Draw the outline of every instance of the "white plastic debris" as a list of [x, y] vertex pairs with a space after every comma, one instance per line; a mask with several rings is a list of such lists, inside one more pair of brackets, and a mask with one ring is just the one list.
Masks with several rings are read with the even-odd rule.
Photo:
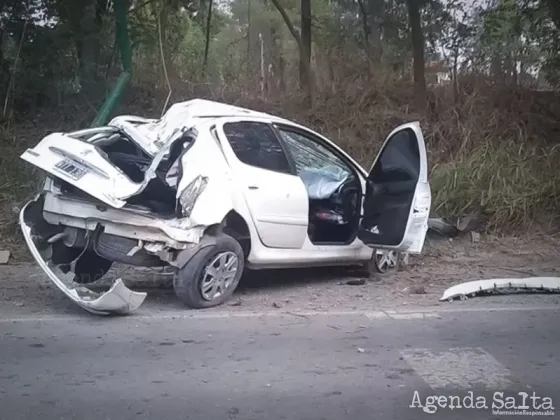
[[560, 277], [531, 277], [527, 278], [501, 278], [471, 281], [455, 285], [445, 290], [439, 301], [447, 300], [452, 301], [456, 298], [460, 298], [461, 300], [465, 300], [469, 297], [475, 297], [478, 293], [495, 291], [501, 293], [526, 291], [537, 292], [551, 292], [560, 293]]
[[0, 250], [0, 264], [7, 264], [9, 260], [10, 256], [10, 252], [6, 250], [2, 250], [1, 252]]

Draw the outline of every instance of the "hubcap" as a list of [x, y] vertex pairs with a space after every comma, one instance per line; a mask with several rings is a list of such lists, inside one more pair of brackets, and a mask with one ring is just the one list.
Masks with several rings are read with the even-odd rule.
[[201, 295], [205, 300], [210, 301], [218, 298], [224, 294], [226, 290], [230, 287], [234, 280], [238, 269], [238, 259], [235, 253], [230, 251], [220, 253], [213, 258], [206, 266], [203, 271], [200, 286]]
[[376, 265], [379, 271], [383, 273], [392, 268], [394, 268], [397, 266], [398, 258], [399, 257], [398, 252], [394, 251], [378, 250], [376, 252]]

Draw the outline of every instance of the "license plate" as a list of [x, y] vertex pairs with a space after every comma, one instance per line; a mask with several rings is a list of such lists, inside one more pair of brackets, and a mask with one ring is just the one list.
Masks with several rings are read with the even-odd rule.
[[65, 159], [58, 162], [55, 166], [56, 169], [64, 173], [69, 176], [74, 180], [78, 180], [82, 178], [88, 171], [87, 169], [71, 161]]

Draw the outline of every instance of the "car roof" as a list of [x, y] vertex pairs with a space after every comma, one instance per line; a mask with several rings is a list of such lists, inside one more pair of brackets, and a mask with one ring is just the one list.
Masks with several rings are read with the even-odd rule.
[[173, 119], [184, 117], [184, 119], [194, 120], [197, 119], [214, 119], [228, 117], [240, 117], [263, 118], [278, 122], [285, 122], [292, 123], [291, 121], [266, 113], [215, 101], [197, 98], [187, 101], [179, 102], [172, 105], [165, 114], [168, 115], [173, 115]]

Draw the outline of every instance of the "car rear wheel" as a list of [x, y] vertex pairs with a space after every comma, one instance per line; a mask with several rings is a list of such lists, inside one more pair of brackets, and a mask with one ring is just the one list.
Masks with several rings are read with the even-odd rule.
[[195, 309], [209, 308], [220, 305], [225, 302], [231, 297], [238, 285], [244, 269], [244, 257], [243, 250], [239, 243], [232, 237], [224, 234], [219, 234], [215, 244], [201, 249], [189, 260], [187, 264], [176, 273], [173, 284], [176, 295], [185, 305]]

